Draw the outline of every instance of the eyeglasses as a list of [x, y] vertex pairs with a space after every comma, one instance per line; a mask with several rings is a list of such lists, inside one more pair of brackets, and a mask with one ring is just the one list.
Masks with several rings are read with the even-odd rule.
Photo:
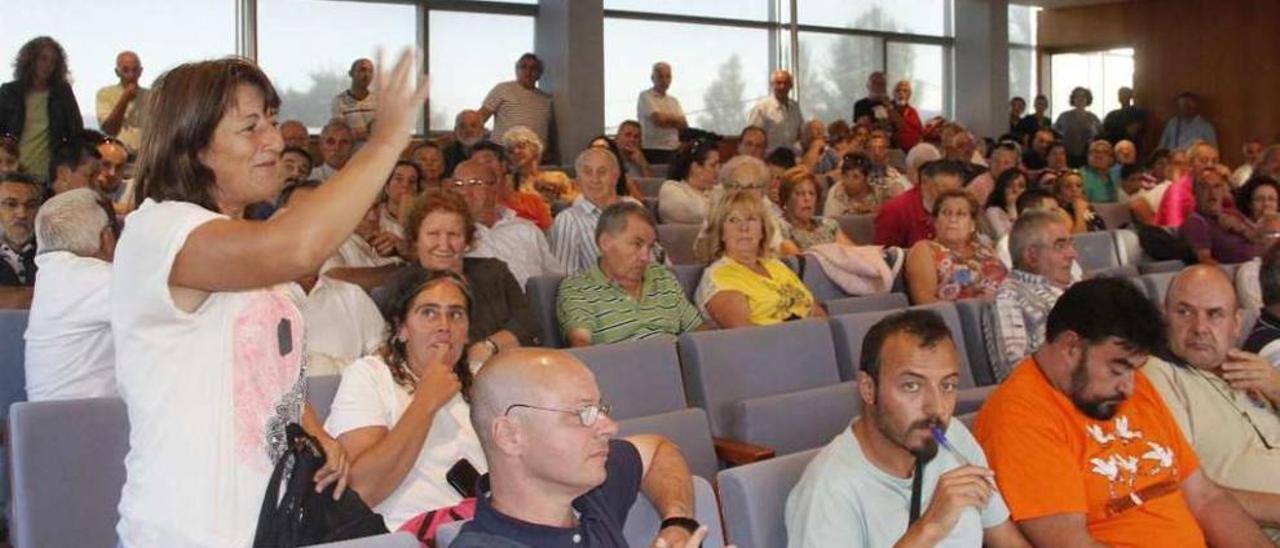
[[591, 427], [602, 417], [611, 415], [611, 405], [601, 402], [594, 404], [588, 404], [576, 409], [563, 409], [537, 406], [528, 404], [513, 404], [508, 407], [504, 413], [504, 416], [508, 415], [512, 409], [519, 408], [525, 408], [543, 411], [559, 413], [576, 416], [583, 427]]
[[467, 179], [452, 179], [452, 185], [459, 188], [470, 186], [491, 186], [495, 182], [476, 178], [471, 178]]

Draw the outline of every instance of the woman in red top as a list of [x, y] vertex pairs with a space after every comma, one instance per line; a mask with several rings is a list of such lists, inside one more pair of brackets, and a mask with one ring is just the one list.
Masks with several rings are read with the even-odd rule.
[[890, 111], [890, 118], [895, 130], [894, 135], [894, 142], [896, 146], [904, 151], [908, 151], [920, 141], [923, 131], [922, 123], [917, 111], [909, 103], [912, 93], [912, 87], [910, 81], [902, 80], [895, 85], [893, 93], [893, 107]]

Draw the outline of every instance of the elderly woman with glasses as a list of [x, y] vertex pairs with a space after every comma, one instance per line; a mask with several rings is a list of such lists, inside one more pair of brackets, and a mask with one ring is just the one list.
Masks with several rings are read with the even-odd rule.
[[977, 233], [979, 210], [976, 200], [964, 190], [954, 189], [941, 192], [936, 200], [931, 214], [934, 222], [935, 234], [933, 238], [919, 241], [911, 247], [906, 260], [906, 278], [908, 293], [914, 306], [939, 301], [953, 301], [969, 298], [994, 298], [997, 288], [1007, 275], [1007, 269], [1000, 261], [992, 247]]
[[503, 135], [503, 142], [513, 173], [517, 190], [527, 192], [537, 192], [549, 204], [571, 204], [579, 194], [568, 175], [560, 171], [543, 171], [540, 164], [544, 149], [544, 144], [535, 132], [524, 126], [514, 126]]
[[418, 513], [457, 504], [462, 498], [445, 477], [458, 460], [465, 460], [482, 473], [488, 468], [470, 417], [466, 397], [473, 373], [465, 358], [472, 294], [466, 280], [452, 271], [427, 271], [418, 269], [393, 284], [384, 314], [388, 327], [385, 346], [377, 353], [360, 358], [345, 368], [325, 426], [351, 456], [350, 486], [395, 530]]

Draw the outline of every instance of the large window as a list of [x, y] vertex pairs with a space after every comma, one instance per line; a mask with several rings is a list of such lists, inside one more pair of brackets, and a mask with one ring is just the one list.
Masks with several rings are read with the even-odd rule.
[[495, 84], [515, 79], [515, 64], [520, 55], [534, 50], [534, 17], [524, 16], [455, 12], [432, 10], [428, 16], [429, 23], [430, 101], [429, 128], [433, 131], [447, 131], [452, 129], [455, 115], [461, 110], [479, 108], [488, 92]]
[[[258, 45], [259, 63], [272, 79], [282, 97], [280, 120], [298, 119], [316, 132], [332, 117], [332, 102], [335, 96], [350, 87], [349, 68], [357, 58], [373, 58], [380, 47], [384, 52], [385, 62], [392, 63], [400, 50], [417, 45], [417, 9], [412, 5], [346, 1], [284, 0], [258, 0]], [[298, 13], [306, 13], [307, 17], [298, 17]]]
[[800, 101], [806, 117], [816, 117], [829, 122], [838, 119], [851, 120], [853, 103], [866, 95], [866, 80], [872, 72], [883, 69], [883, 41], [877, 37], [816, 33], [799, 33], [799, 79]]
[[605, 90], [605, 119], [608, 132], [613, 132], [622, 121], [636, 118], [638, 94], [652, 85], [649, 79], [652, 63], [666, 60], [673, 68], [673, 81], [669, 93], [680, 101], [691, 126], [723, 134], [737, 134], [746, 123], [746, 114], [754, 103], [768, 93], [768, 31], [761, 29], [606, 18], [604, 26]]
[[798, 4], [798, 22], [802, 25], [809, 25], [916, 34], [934, 36], [947, 36], [951, 34], [949, 0], [805, 0]]
[[1010, 70], [1009, 83], [1010, 97], [1023, 97], [1030, 106], [1034, 97], [1038, 93], [1037, 58], [1035, 49], [1037, 26], [1037, 15], [1040, 8], [1010, 4], [1008, 10], [1009, 58]]
[[935, 116], [944, 115], [946, 105], [944, 95], [946, 75], [944, 66], [946, 53], [944, 46], [925, 44], [896, 42], [892, 41], [887, 44], [887, 57], [886, 76], [890, 82], [890, 92], [897, 81], [906, 80], [911, 82], [913, 93], [911, 100], [923, 121]]
[[768, 21], [770, 17], [769, 6], [774, 0], [603, 0], [605, 10], [615, 10], [722, 18], [761, 21]]
[[22, 45], [35, 36], [48, 35], [60, 42], [66, 52], [74, 91], [87, 128], [98, 128], [95, 104], [97, 89], [119, 82], [114, 73], [115, 57], [121, 50], [133, 50], [140, 56], [144, 69], [140, 82], [145, 87], [150, 87], [155, 78], [179, 63], [200, 59], [221, 57], [235, 53], [235, 3], [222, 0], [185, 0], [181, 2], [156, 2], [144, 0], [117, 0], [110, 2], [91, 0], [60, 0], [56, 2], [4, 1], [0, 23], [0, 52], [7, 56], [3, 61], [4, 81], [10, 80], [12, 63]]
[[1101, 119], [1106, 113], [1119, 107], [1117, 92], [1119, 88], [1132, 86], [1134, 66], [1133, 56], [1134, 52], [1130, 47], [1105, 51], [1081, 53], [1070, 53], [1053, 55], [1051, 60], [1052, 74], [1052, 93], [1050, 97], [1050, 109], [1055, 115], [1070, 108], [1069, 99], [1072, 88], [1079, 86], [1089, 89], [1093, 96], [1093, 104], [1087, 108]]

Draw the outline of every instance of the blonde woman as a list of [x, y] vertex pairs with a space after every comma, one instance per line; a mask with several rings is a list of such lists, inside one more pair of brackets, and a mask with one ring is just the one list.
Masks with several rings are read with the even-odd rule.
[[535, 132], [524, 126], [514, 126], [504, 134], [503, 141], [516, 183], [516, 190], [523, 192], [537, 192], [549, 205], [558, 202], [571, 203], [579, 194], [568, 175], [560, 171], [543, 171], [539, 164], [544, 151], [544, 144]]

